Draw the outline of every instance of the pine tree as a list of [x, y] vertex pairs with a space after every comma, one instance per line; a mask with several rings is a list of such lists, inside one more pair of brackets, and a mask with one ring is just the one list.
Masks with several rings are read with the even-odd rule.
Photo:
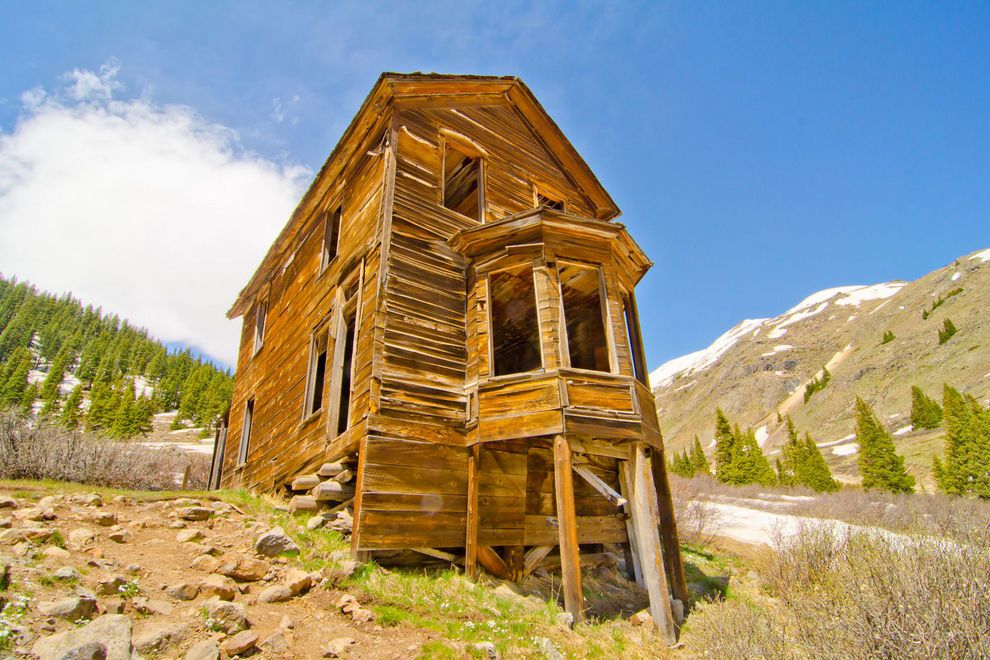
[[962, 394], [946, 384], [943, 391], [945, 430], [945, 460], [935, 464], [935, 475], [940, 489], [947, 493], [960, 495], [973, 494], [983, 498], [990, 498], [990, 410], [984, 409], [974, 397]]
[[762, 451], [756, 439], [755, 432], [749, 428], [745, 433], [739, 434], [736, 441], [739, 449], [736, 458], [738, 467], [736, 484], [743, 484], [756, 483], [766, 486], [772, 486], [776, 484], [776, 475]]
[[715, 445], [715, 460], [716, 478], [725, 483], [735, 483], [737, 477], [734, 473], [734, 461], [736, 453], [735, 440], [731, 425], [723, 412], [720, 408], [716, 410]]
[[943, 327], [938, 330], [939, 345], [944, 344], [957, 333], [957, 329], [950, 319], [946, 318], [943, 323]]
[[894, 493], [914, 493], [915, 478], [905, 471], [903, 457], [897, 454], [892, 436], [885, 430], [870, 406], [858, 396], [856, 402], [856, 437], [859, 445], [858, 468], [864, 490], [882, 490]]
[[833, 492], [839, 489], [839, 484], [834, 478], [819, 448], [810, 435], [806, 433], [802, 455], [803, 463], [799, 476], [799, 482], [817, 492]]
[[928, 396], [917, 386], [912, 386], [912, 399], [911, 422], [915, 429], [934, 429], [941, 425], [943, 414], [942, 409], [936, 401]]
[[695, 435], [691, 458], [695, 475], [702, 474], [708, 476], [712, 475], [710, 465], [697, 435]]
[[4, 372], [4, 378], [0, 386], [0, 403], [8, 405], [20, 405], [28, 387], [28, 379], [29, 373], [34, 363], [34, 358], [28, 348], [19, 347], [13, 352]]
[[62, 426], [68, 429], [73, 430], [79, 427], [82, 416], [82, 411], [81, 407], [83, 399], [82, 383], [75, 386], [68, 397], [66, 401], [60, 416], [60, 422]]

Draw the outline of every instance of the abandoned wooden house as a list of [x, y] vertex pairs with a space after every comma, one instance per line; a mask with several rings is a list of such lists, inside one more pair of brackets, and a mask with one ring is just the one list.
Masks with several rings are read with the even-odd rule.
[[559, 554], [566, 610], [582, 619], [580, 552], [620, 544], [637, 579], [650, 593], [651, 611], [662, 633], [673, 636], [668, 594], [687, 599], [655, 405], [647, 375], [633, 288], [652, 264], [616, 218], [620, 211], [591, 170], [525, 85], [518, 78], [383, 73], [228, 315], [244, 318], [230, 418], [213, 475], [222, 486], [294, 492], [293, 509], [352, 505], [354, 553], [406, 549], [462, 561], [469, 575], [481, 568], [517, 580]]

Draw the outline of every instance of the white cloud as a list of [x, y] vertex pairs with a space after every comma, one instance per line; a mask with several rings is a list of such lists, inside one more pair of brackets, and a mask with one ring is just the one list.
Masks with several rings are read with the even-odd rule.
[[294, 208], [310, 173], [302, 167], [280, 165], [245, 152], [233, 130], [207, 121], [188, 107], [158, 105], [147, 99], [119, 101], [112, 96], [120, 87], [115, 63], [96, 72], [76, 70], [66, 75], [67, 86], [52, 93], [37, 88], [23, 94], [24, 112], [11, 132], [0, 132], [0, 270], [56, 292], [71, 290], [86, 303], [94, 303], [144, 326], [162, 340], [189, 344], [228, 364], [235, 365], [240, 323], [225, 320], [225, 312]]

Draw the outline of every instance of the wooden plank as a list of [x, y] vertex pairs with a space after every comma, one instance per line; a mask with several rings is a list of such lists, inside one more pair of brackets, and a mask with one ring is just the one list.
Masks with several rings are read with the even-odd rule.
[[671, 612], [667, 580], [663, 563], [663, 557], [658, 530], [660, 525], [656, 491], [653, 480], [653, 472], [647, 447], [638, 442], [633, 451], [631, 469], [633, 482], [632, 513], [644, 582], [650, 598], [650, 613], [657, 626], [658, 633], [666, 643], [672, 645], [676, 643], [676, 631]]
[[290, 490], [297, 491], [307, 491], [312, 489], [322, 481], [317, 474], [307, 474], [295, 477], [290, 484]]
[[353, 519], [351, 538], [351, 554], [355, 560], [362, 560], [366, 557], [361, 542], [362, 518], [363, 513], [361, 504], [365, 486], [366, 454], [368, 440], [366, 436], [360, 441], [358, 449], [357, 481], [352, 515]]
[[657, 505], [659, 512], [661, 542], [664, 555], [664, 565], [667, 570], [673, 596], [687, 606], [689, 596], [681, 553], [671, 493], [666, 471], [666, 462], [662, 451], [655, 451], [651, 461], [657, 496]]
[[525, 553], [524, 560], [523, 577], [533, 572], [553, 549], [556, 546], [550, 545], [544, 545], [542, 546], [534, 546]]
[[335, 481], [329, 480], [320, 483], [310, 491], [311, 496], [319, 502], [332, 501], [342, 501], [353, 498], [355, 493], [355, 489], [353, 485], [343, 484]]
[[338, 474], [346, 469], [346, 463], [339, 461], [322, 464], [317, 473], [319, 477], [329, 478]]
[[464, 558], [458, 555], [457, 555], [432, 548], [421, 547], [412, 548], [410, 549], [422, 554], [456, 564], [460, 564], [464, 562]]
[[571, 614], [574, 624], [584, 619], [584, 600], [582, 592], [577, 524], [574, 504], [573, 483], [570, 446], [566, 437], [558, 435], [554, 439], [554, 474], [557, 510], [559, 525], [559, 541], [562, 571], [562, 590], [564, 594], [565, 610]]
[[496, 551], [489, 546], [480, 544], [477, 548], [477, 561], [484, 569], [494, 576], [503, 579], [508, 579], [509, 575], [509, 571], [508, 567]]
[[630, 573], [629, 577], [635, 580], [638, 585], [645, 586], [640, 559], [640, 554], [636, 538], [636, 529], [632, 519], [632, 505], [627, 501], [632, 497], [633, 485], [630, 470], [629, 461], [620, 460], [618, 464], [620, 489], [623, 495], [628, 499], [623, 508], [627, 516], [626, 524], [628, 539], [626, 549], [627, 569]]
[[[616, 515], [605, 516], [575, 516], [579, 544], [606, 543], [625, 543], [628, 539], [625, 524], [624, 516]], [[525, 545], [553, 545], [559, 542], [559, 518], [555, 516], [533, 515], [526, 515]]]
[[574, 464], [573, 470], [589, 483], [594, 488], [616, 506], [621, 507], [627, 503], [627, 499], [618, 493], [613, 489], [599, 477], [586, 467]]
[[468, 459], [467, 474], [467, 495], [465, 553], [465, 571], [468, 576], [473, 579], [477, 577], [478, 531], [479, 514], [478, 509], [478, 470], [480, 447], [476, 445], [471, 448]]

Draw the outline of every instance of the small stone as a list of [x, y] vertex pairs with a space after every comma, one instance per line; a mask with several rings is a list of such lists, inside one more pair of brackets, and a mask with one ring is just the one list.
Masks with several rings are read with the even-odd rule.
[[74, 546], [82, 546], [94, 540], [96, 535], [94, 531], [87, 528], [78, 528], [69, 533], [68, 539], [70, 544]]
[[12, 527], [12, 522], [10, 518], [0, 518], [0, 529], [8, 529]]
[[124, 543], [128, 542], [131, 538], [130, 533], [126, 530], [115, 530], [108, 534], [108, 538], [112, 541], [118, 543]]
[[278, 631], [264, 640], [259, 646], [262, 651], [269, 655], [279, 656], [288, 652], [288, 644], [283, 633]]
[[176, 624], [166, 623], [154, 623], [134, 635], [133, 640], [133, 646], [138, 652], [146, 654], [158, 654], [166, 648], [182, 641], [187, 635], [189, 631], [189, 626], [181, 623]]
[[218, 660], [219, 656], [219, 648], [216, 642], [212, 640], [203, 640], [193, 645], [188, 651], [185, 656], [185, 660]]
[[92, 521], [102, 526], [109, 527], [117, 524], [118, 522], [116, 514], [108, 511], [104, 511], [96, 513], [92, 517]]
[[279, 627], [283, 629], [290, 630], [295, 627], [295, 620], [290, 615], [286, 614], [282, 618], [280, 622]]
[[195, 542], [204, 538], [202, 531], [198, 529], [193, 528], [180, 531], [176, 534], [176, 541], [180, 543]]
[[353, 595], [345, 593], [336, 601], [335, 606], [345, 613], [348, 613], [360, 606]]
[[310, 574], [304, 572], [297, 569], [289, 569], [286, 574], [285, 581], [288, 587], [291, 591], [293, 595], [299, 595], [309, 590], [312, 585], [312, 580]]
[[125, 602], [121, 599], [109, 599], [102, 602], [106, 612], [112, 614], [123, 614], [125, 610]]
[[652, 626], [654, 622], [652, 617], [648, 610], [644, 609], [631, 615], [629, 619], [633, 626]]
[[323, 516], [317, 515], [309, 518], [306, 524], [308, 530], [313, 531], [318, 529], [322, 527], [326, 524], [326, 520]]
[[214, 513], [213, 509], [200, 506], [189, 506], [177, 510], [177, 514], [183, 519], [189, 521], [203, 521], [209, 519]]
[[87, 595], [64, 598], [52, 601], [44, 601], [37, 603], [37, 610], [46, 617], [57, 617], [66, 619], [73, 622], [83, 619], [90, 619], [97, 612], [97, 602], [95, 598]]
[[78, 580], [79, 578], [79, 573], [77, 569], [71, 566], [62, 566], [51, 574], [53, 578], [61, 581]]
[[325, 658], [339, 658], [345, 653], [347, 649], [356, 643], [354, 639], [347, 637], [339, 637], [331, 640], [324, 649], [323, 656]]
[[223, 645], [223, 650], [232, 656], [240, 654], [254, 647], [258, 640], [259, 636], [257, 632], [249, 630], [244, 630], [234, 635], [226, 640]]
[[541, 651], [544, 657], [548, 660], [564, 660], [564, 657], [553, 641], [545, 637], [536, 637], [532, 639], [536, 643], [537, 649]]
[[374, 614], [370, 610], [362, 608], [355, 608], [350, 614], [353, 621], [357, 623], [362, 623], [369, 622], [374, 620]]
[[17, 509], [18, 505], [17, 501], [13, 498], [8, 496], [0, 496], [0, 509]]
[[332, 587], [340, 584], [353, 575], [359, 565], [356, 561], [349, 560], [341, 560], [336, 562], [333, 568], [327, 570], [327, 577]]
[[240, 581], [248, 582], [261, 580], [268, 572], [270, 567], [267, 562], [260, 560], [247, 557], [228, 556], [220, 558], [222, 562], [214, 571]]
[[221, 600], [229, 601], [233, 599], [238, 591], [236, 583], [230, 578], [220, 575], [215, 574], [208, 576], [201, 581], [199, 585], [200, 593], [207, 597], [211, 597], [215, 596]]
[[134, 563], [127, 565], [126, 570], [130, 573], [135, 574], [141, 572], [141, 565]]
[[281, 527], [276, 527], [259, 536], [255, 543], [255, 550], [261, 555], [268, 557], [273, 557], [288, 553], [289, 554], [299, 554], [299, 546], [289, 537], [285, 533]]
[[555, 621], [557, 626], [570, 629], [573, 628], [574, 618], [572, 614], [568, 612], [564, 612], [557, 615]]
[[209, 621], [220, 629], [229, 634], [248, 628], [250, 624], [247, 617], [247, 608], [241, 604], [211, 598], [204, 603]]
[[71, 553], [63, 549], [56, 546], [46, 546], [42, 552], [44, 559], [49, 560], [66, 560], [71, 557]]
[[498, 660], [499, 656], [498, 650], [493, 642], [480, 642], [475, 644], [474, 643], [474, 648], [478, 651], [485, 657], [489, 658], [491, 660]]
[[271, 603], [284, 602], [289, 600], [293, 597], [293, 593], [290, 588], [284, 585], [274, 585], [266, 588], [258, 595], [258, 602], [265, 603]]
[[672, 617], [675, 623], [679, 625], [684, 621], [684, 605], [681, 600], [671, 597], [670, 601]]
[[103, 579], [97, 583], [96, 592], [99, 595], [115, 595], [120, 593], [120, 588], [124, 586], [128, 581], [125, 577], [118, 575], [114, 575]]
[[353, 519], [351, 514], [346, 510], [338, 512], [334, 520], [329, 525], [330, 529], [340, 532], [343, 534], [350, 534], [353, 528]]
[[103, 507], [103, 501], [100, 495], [96, 493], [89, 493], [78, 497], [78, 501], [85, 506], [98, 507]]
[[167, 595], [178, 600], [191, 600], [195, 599], [199, 592], [199, 585], [187, 582], [181, 582], [168, 586], [165, 591]]
[[221, 561], [217, 558], [206, 555], [202, 555], [195, 558], [191, 563], [192, 568], [205, 572], [211, 573], [217, 570], [221, 564]]
[[139, 597], [133, 599], [132, 603], [134, 608], [139, 614], [148, 615], [170, 615], [174, 609], [172, 605], [166, 601]]

